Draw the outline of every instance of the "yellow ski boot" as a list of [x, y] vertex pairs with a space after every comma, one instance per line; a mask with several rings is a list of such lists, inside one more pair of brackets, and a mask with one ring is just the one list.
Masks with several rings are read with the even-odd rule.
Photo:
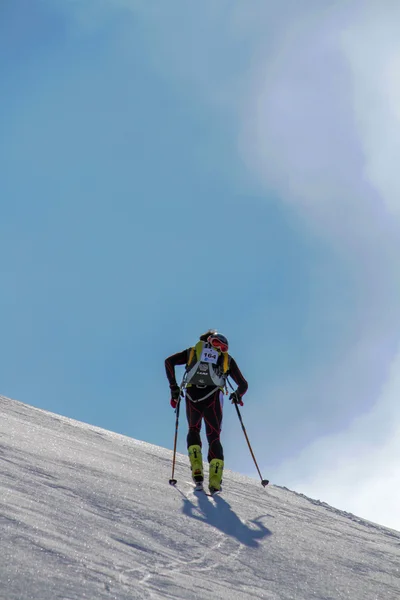
[[211, 459], [209, 466], [209, 490], [211, 494], [212, 494], [221, 490], [221, 486], [223, 471], [224, 462], [220, 459]]
[[203, 465], [201, 449], [200, 445], [193, 445], [188, 447], [189, 458], [191, 466], [192, 472], [192, 476], [195, 483], [198, 484], [202, 483], [204, 478], [203, 469]]

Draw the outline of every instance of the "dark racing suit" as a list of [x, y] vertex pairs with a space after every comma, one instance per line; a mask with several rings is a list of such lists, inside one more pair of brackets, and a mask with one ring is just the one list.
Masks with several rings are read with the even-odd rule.
[[[223, 393], [218, 387], [212, 386], [203, 386], [199, 387], [195, 385], [189, 387], [186, 396], [186, 412], [189, 428], [187, 438], [187, 446], [198, 445], [202, 446], [200, 433], [201, 429], [202, 419], [204, 419], [209, 448], [208, 453], [208, 462], [215, 458], [223, 460], [223, 449], [220, 440], [222, 417], [222, 405]], [[166, 374], [171, 387], [177, 385], [175, 373], [175, 366], [188, 364], [191, 349], [189, 348], [169, 357], [165, 361]], [[238, 385], [237, 390], [240, 396], [244, 395], [248, 388], [248, 384], [239, 369], [235, 360], [229, 355], [229, 369], [227, 373], [234, 381]]]

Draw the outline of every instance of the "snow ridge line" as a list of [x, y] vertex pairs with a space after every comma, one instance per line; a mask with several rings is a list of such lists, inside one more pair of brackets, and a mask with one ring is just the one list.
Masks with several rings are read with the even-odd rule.
[[360, 525], [368, 528], [375, 529], [388, 536], [400, 540], [400, 532], [380, 525], [356, 516], [352, 513], [339, 509], [335, 508], [323, 501], [311, 498], [301, 493], [291, 490], [284, 486], [275, 485], [274, 487], [281, 489], [304, 499], [315, 506], [320, 506], [332, 513], [350, 520]]

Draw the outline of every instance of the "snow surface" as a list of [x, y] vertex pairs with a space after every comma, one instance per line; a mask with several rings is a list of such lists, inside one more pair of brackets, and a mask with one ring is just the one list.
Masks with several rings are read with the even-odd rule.
[[[6, 600], [198, 599], [229, 600], [260, 598], [271, 600], [400, 600], [400, 533], [365, 521], [289, 490], [271, 485], [264, 489], [258, 481], [226, 470], [223, 493], [215, 498], [194, 492], [190, 481], [187, 456], [178, 455], [176, 473], [178, 484], [176, 489], [168, 484], [171, 473], [171, 451], [40, 410], [0, 396], [0, 535], [0, 598]], [[173, 438], [174, 417], [172, 412], [170, 425]]]

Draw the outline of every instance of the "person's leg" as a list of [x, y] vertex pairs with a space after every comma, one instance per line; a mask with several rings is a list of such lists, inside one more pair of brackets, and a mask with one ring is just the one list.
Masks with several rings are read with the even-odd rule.
[[202, 445], [200, 432], [201, 432], [202, 417], [201, 404], [203, 403], [193, 403], [186, 397], [186, 412], [188, 424], [187, 445], [192, 472], [192, 476], [195, 482], [203, 482], [203, 466], [201, 448]]
[[222, 421], [222, 410], [223, 394], [218, 389], [205, 408], [204, 413], [204, 419], [206, 428], [206, 432], [209, 446], [208, 454], [209, 470], [209, 487], [211, 492], [218, 491], [221, 489], [222, 478], [224, 463], [223, 449], [220, 441], [220, 437]]
[[187, 443], [187, 447], [194, 445], [202, 446], [200, 431], [201, 433], [202, 419], [203, 417], [201, 409], [202, 407], [202, 402], [196, 403], [191, 402], [187, 397], [186, 400], [186, 413], [188, 425]]
[[204, 408], [203, 415], [206, 429], [206, 433], [209, 447], [208, 452], [208, 462], [214, 459], [224, 460], [223, 450], [220, 439], [223, 411], [222, 412], [223, 394], [218, 389], [208, 401]]

